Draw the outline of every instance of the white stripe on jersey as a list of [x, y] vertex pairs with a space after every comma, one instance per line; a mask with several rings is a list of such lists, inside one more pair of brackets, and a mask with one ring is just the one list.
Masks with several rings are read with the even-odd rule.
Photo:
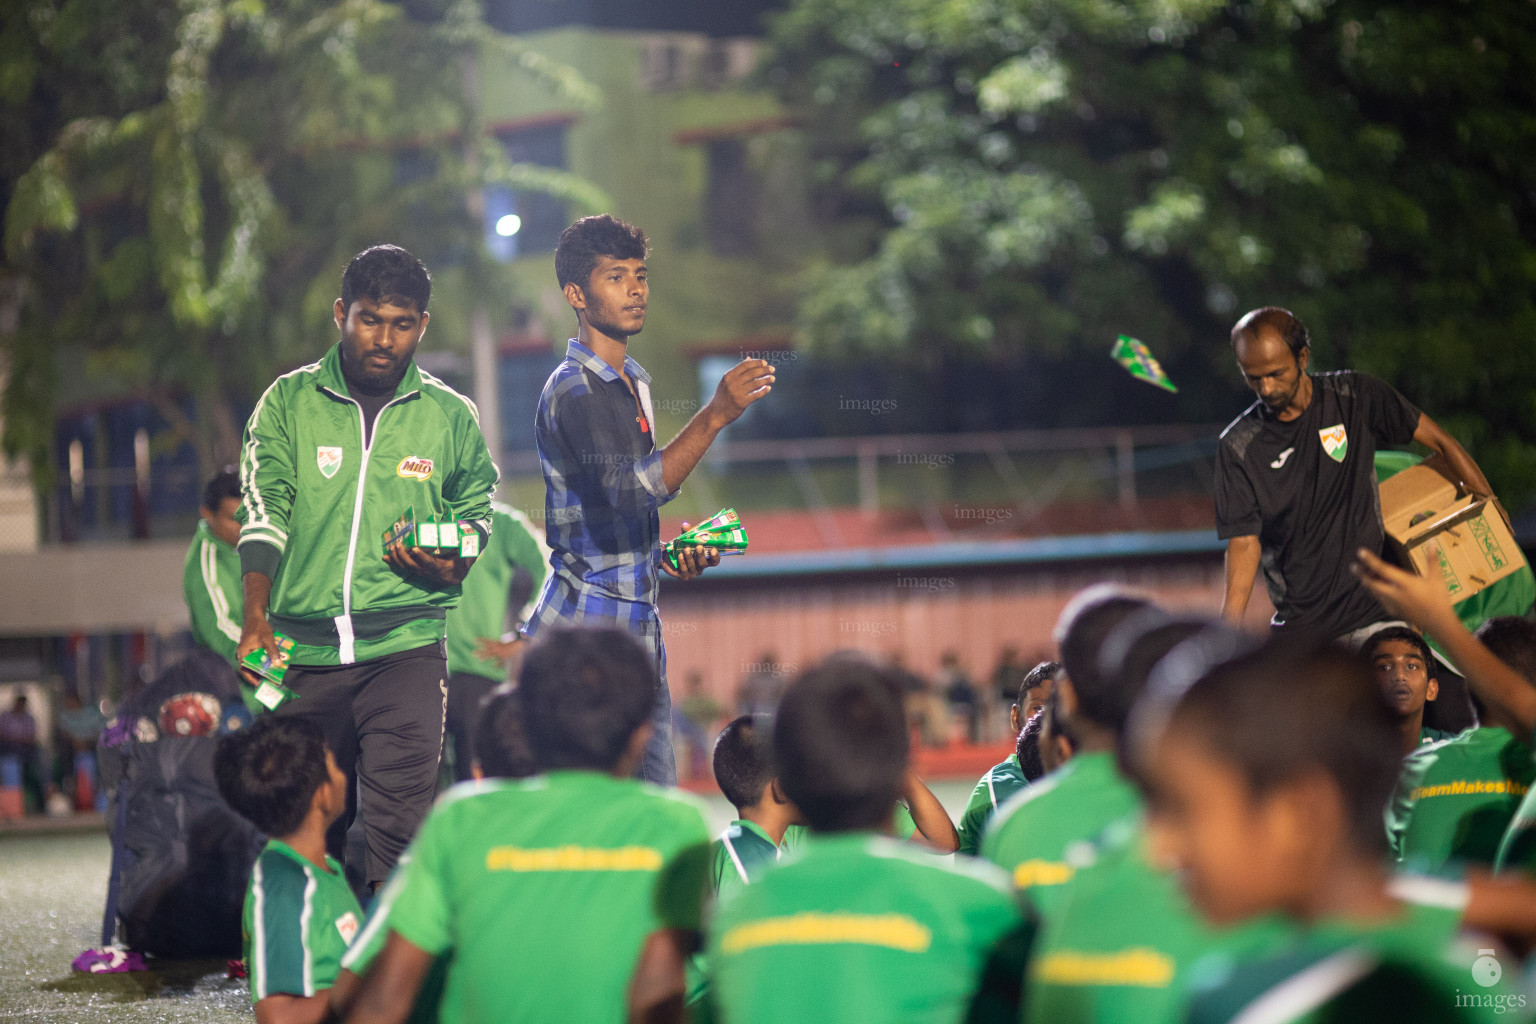
[[1231, 1024], [1281, 1024], [1292, 1021], [1323, 1004], [1362, 978], [1378, 965], [1379, 959], [1361, 948], [1355, 947], [1346, 949], [1314, 964], [1270, 989], [1249, 1004], [1231, 1020]]

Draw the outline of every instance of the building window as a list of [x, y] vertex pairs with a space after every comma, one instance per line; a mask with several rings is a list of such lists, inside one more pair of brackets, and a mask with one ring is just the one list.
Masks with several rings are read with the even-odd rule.
[[[487, 247], [495, 258], [506, 261], [528, 254], [553, 251], [567, 223], [565, 204], [557, 198], [538, 192], [521, 192], [502, 186], [491, 186], [485, 192], [485, 234]], [[559, 123], [507, 130], [496, 134], [513, 163], [526, 163], [566, 170], [565, 147], [567, 124]]]
[[726, 257], [746, 257], [757, 253], [758, 200], [761, 193], [760, 184], [750, 163], [746, 140], [737, 137], [705, 141], [707, 173], [704, 215], [705, 226], [711, 249], [716, 255]]

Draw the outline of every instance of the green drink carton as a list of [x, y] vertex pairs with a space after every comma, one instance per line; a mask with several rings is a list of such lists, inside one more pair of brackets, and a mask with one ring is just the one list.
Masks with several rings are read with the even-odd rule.
[[481, 549], [481, 540], [480, 533], [466, 522], [460, 524], [460, 533], [459, 556], [463, 558], [477, 558]]
[[408, 506], [392, 526], [383, 532], [383, 545], [385, 549], [397, 541], [406, 547], [417, 546], [417, 535], [418, 527], [413, 506]]
[[416, 547], [435, 549], [440, 546], [439, 539], [440, 524], [436, 522], [424, 521], [417, 525], [415, 541]]
[[746, 553], [749, 541], [745, 528], [734, 509], [725, 509], [709, 519], [685, 532], [664, 546], [664, 561], [675, 570], [679, 568], [678, 556], [681, 550], [688, 547], [706, 547], [717, 551], [722, 555], [737, 555]]
[[[259, 682], [254, 684], [256, 700], [271, 711], [297, 697], [297, 693], [284, 685], [283, 680], [288, 668], [288, 660], [295, 646], [292, 640], [280, 634], [273, 634], [280, 653], [275, 659], [261, 646], [247, 654], [241, 661], [241, 667], [258, 676]], [[253, 685], [242, 672], [241, 681], [243, 685]]]

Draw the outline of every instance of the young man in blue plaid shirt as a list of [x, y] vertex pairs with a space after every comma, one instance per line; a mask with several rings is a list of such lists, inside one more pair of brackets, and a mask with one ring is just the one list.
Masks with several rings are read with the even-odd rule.
[[563, 232], [554, 257], [558, 281], [578, 320], [578, 334], [543, 389], [536, 419], [536, 435], [546, 487], [546, 532], [553, 569], [522, 632], [531, 638], [548, 625], [613, 626], [631, 631], [655, 656], [660, 680], [653, 717], [654, 733], [639, 770], [642, 779], [669, 786], [676, 778], [670, 739], [671, 707], [665, 672], [666, 660], [656, 602], [658, 569], [688, 581], [719, 560], [718, 553], [695, 547], [680, 554], [678, 571], [663, 563], [658, 509], [676, 495], [717, 434], [772, 389], [775, 368], [762, 359], [745, 359], [724, 375], [713, 398], [666, 447], [656, 447], [648, 373], [627, 354], [627, 342], [643, 328], [648, 298], [646, 237], [640, 229], [607, 215], [581, 218]]

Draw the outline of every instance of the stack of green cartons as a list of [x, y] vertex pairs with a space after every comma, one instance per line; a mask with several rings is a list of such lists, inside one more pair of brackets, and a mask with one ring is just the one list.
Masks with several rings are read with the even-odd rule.
[[679, 568], [678, 554], [684, 547], [702, 547], [716, 550], [722, 555], [735, 555], [744, 554], [748, 547], [748, 536], [737, 512], [733, 509], [725, 509], [666, 544], [664, 548], [664, 557], [668, 565], [675, 569]]
[[[274, 710], [298, 695], [283, 683], [288, 667], [288, 660], [295, 646], [294, 641], [280, 634], [273, 634], [279, 653], [275, 658], [262, 647], [256, 648], [241, 659], [240, 666], [257, 676], [261, 682], [254, 684], [256, 701], [270, 710]], [[253, 685], [242, 673], [241, 682], [247, 685]]]
[[417, 522], [413, 506], [407, 508], [390, 529], [384, 530], [383, 541], [386, 550], [397, 541], [405, 547], [416, 547], [432, 551], [440, 555], [467, 558], [478, 557], [481, 541], [479, 532], [467, 523], [451, 520], [425, 520]]

